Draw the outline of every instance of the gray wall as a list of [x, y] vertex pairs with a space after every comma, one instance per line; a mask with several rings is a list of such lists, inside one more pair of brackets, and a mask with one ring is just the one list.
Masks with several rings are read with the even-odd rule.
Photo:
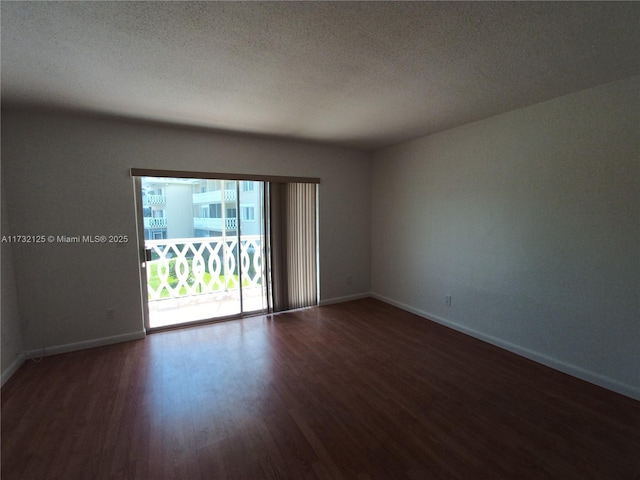
[[[0, 255], [1, 272], [0, 281], [1, 300], [0, 317], [1, 343], [1, 359], [2, 385], [20, 365], [24, 358], [23, 351], [22, 326], [18, 308], [17, 292], [15, 285], [13, 253], [13, 243], [2, 243]], [[9, 225], [9, 219], [6, 209], [6, 203], [3, 198], [1, 209], [1, 236], [11, 236], [11, 231]]]
[[[560, 369], [624, 393], [640, 397], [640, 76], [535, 105], [383, 150], [374, 154], [372, 185], [372, 290], [377, 296]], [[445, 305], [445, 296], [452, 295], [452, 306]]]
[[[3, 186], [13, 233], [25, 234], [66, 235], [127, 235], [133, 240], [121, 247], [111, 244], [75, 244], [53, 243], [14, 246], [15, 270], [20, 312], [24, 322], [25, 347], [29, 350], [78, 344], [86, 345], [98, 339], [125, 339], [140, 333], [143, 327], [134, 206], [133, 182], [129, 175], [129, 167], [320, 177], [319, 234], [321, 300], [326, 303], [353, 296], [366, 295], [370, 290], [370, 155], [357, 151], [300, 142], [220, 134], [199, 130], [41, 112], [5, 110], [2, 114]], [[115, 308], [115, 319], [107, 320], [106, 308]], [[350, 274], [353, 280], [349, 284], [345, 278]]]

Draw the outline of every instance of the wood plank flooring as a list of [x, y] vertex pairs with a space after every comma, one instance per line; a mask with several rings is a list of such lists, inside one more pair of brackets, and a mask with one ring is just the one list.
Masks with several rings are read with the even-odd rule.
[[596, 387], [372, 299], [153, 334], [143, 340], [44, 358], [39, 364], [28, 360], [2, 390], [1, 480], [24, 479], [454, 479], [593, 479], [640, 480], [640, 402]]

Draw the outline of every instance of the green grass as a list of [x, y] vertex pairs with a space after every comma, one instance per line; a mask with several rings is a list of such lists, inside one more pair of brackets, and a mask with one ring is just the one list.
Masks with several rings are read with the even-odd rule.
[[[204, 286], [200, 282], [199, 287], [199, 293], [211, 293], [224, 290], [225, 282], [225, 275], [221, 275], [216, 278], [206, 271], [203, 275]], [[150, 264], [149, 269], [148, 288], [156, 292], [161, 284], [161, 280], [158, 274], [158, 264]], [[239, 281], [238, 275], [227, 275], [228, 279], [226, 285], [228, 289], [237, 289]], [[177, 286], [179, 282], [177, 276], [169, 274], [168, 283], [172, 288]], [[164, 286], [159, 296], [161, 298], [169, 298], [171, 295], [170, 291]], [[186, 289], [183, 285], [179, 291], [179, 297], [188, 294]], [[190, 274], [186, 281], [190, 285], [194, 284], [193, 274]], [[245, 278], [242, 285], [245, 287], [249, 286], [249, 281]]]

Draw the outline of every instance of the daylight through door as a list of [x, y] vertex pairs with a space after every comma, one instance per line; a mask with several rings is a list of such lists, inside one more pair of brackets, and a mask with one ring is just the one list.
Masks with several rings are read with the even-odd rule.
[[248, 313], [267, 311], [265, 261], [264, 182], [239, 180], [142, 177], [140, 183], [144, 229], [149, 329], [158, 328], [197, 321], [236, 316]]

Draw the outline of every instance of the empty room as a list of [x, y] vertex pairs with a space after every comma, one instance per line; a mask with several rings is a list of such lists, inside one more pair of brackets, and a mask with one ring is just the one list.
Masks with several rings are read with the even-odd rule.
[[636, 2], [3, 2], [1, 7], [1, 479], [587, 479], [638, 480], [640, 476], [640, 4]]

